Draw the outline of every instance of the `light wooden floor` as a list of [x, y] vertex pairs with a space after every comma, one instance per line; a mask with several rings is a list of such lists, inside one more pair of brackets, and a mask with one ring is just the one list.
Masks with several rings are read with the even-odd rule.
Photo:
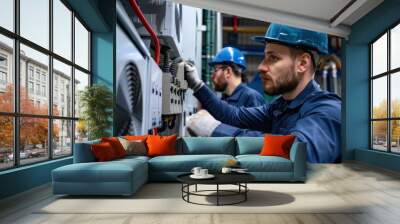
[[323, 164], [309, 166], [308, 183], [316, 183], [335, 193], [346, 201], [361, 201], [367, 204], [361, 213], [353, 214], [149, 214], [36, 214], [32, 212], [38, 208], [54, 200], [49, 184], [7, 199], [0, 202], [0, 223], [27, 223], [31, 224], [70, 223], [81, 223], [127, 224], [131, 223], [144, 224], [178, 224], [182, 223], [215, 224], [226, 223], [230, 224], [277, 223], [302, 223], [306, 224], [321, 223], [359, 223], [400, 224], [400, 174], [391, 172], [357, 163], [346, 163], [344, 164]]

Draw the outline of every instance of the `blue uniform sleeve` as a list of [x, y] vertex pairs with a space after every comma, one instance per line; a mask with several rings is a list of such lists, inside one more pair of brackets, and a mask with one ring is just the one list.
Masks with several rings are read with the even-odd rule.
[[204, 85], [194, 94], [197, 99], [201, 102], [203, 108], [207, 110], [214, 118], [226, 124], [240, 128], [256, 130], [263, 131], [268, 130], [271, 125], [271, 120], [268, 111], [268, 105], [264, 104], [263, 106], [246, 108], [244, 107], [236, 107], [229, 104], [219, 99], [208, 87]]
[[340, 141], [341, 122], [340, 117], [340, 103], [334, 102], [330, 105], [319, 105], [318, 111], [311, 112], [296, 122], [296, 124], [289, 132], [297, 137], [301, 142], [305, 142], [307, 145], [307, 151], [308, 161], [312, 163], [328, 163], [337, 162], [340, 158], [341, 154]]
[[227, 124], [221, 123], [213, 132], [211, 136], [213, 137], [217, 137], [236, 136], [241, 136], [256, 137], [260, 137], [264, 136], [264, 132], [260, 131], [251, 130], [247, 129], [241, 129]]
[[254, 92], [254, 93], [247, 95], [245, 105], [243, 106], [248, 107], [254, 107], [261, 106], [265, 104], [265, 102], [263, 98], [258, 92]]

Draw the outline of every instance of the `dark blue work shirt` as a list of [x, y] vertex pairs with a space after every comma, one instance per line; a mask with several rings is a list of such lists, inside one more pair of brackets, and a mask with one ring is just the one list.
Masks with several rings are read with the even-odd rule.
[[213, 132], [211, 136], [262, 136], [266, 133], [282, 135], [291, 134], [295, 135], [299, 141], [307, 143], [307, 153], [308, 161], [313, 163], [320, 162], [335, 162], [340, 160], [341, 153], [340, 146], [341, 118], [341, 99], [335, 94], [321, 90], [316, 82], [312, 79], [303, 90], [294, 100], [288, 101], [280, 97], [270, 104], [266, 104], [262, 106], [248, 108], [231, 106], [225, 102], [219, 100], [211, 90], [204, 86], [194, 94], [206, 110], [218, 120], [222, 122]]
[[237, 86], [230, 96], [224, 95], [223, 95], [221, 99], [227, 102], [228, 104], [233, 105], [238, 107], [242, 106], [247, 107], [254, 107], [263, 105], [265, 102], [262, 95], [255, 90], [248, 87], [242, 83], [241, 84]]

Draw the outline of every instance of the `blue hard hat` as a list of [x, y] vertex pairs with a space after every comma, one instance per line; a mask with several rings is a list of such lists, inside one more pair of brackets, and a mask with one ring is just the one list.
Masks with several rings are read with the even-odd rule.
[[259, 42], [263, 42], [267, 41], [276, 42], [289, 45], [296, 46], [304, 47], [308, 49], [315, 50], [322, 54], [328, 54], [328, 41], [327, 34], [319, 32], [303, 29], [298, 28], [280, 24], [275, 24], [271, 23], [269, 27], [265, 35], [266, 36], [260, 36], [252, 38]]
[[209, 64], [212, 66], [223, 63], [232, 63], [237, 65], [243, 69], [244, 71], [247, 67], [246, 62], [243, 53], [239, 50], [235, 48], [231, 47], [225, 47], [220, 50], [214, 58]]

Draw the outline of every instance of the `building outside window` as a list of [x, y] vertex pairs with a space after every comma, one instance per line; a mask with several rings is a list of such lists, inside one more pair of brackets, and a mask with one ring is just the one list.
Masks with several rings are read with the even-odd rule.
[[0, 54], [0, 68], [3, 67], [1, 68], [6, 68], [7, 66], [7, 56], [3, 54]]
[[29, 66], [28, 75], [30, 80], [33, 80], [34, 78], [34, 70], [32, 66]]
[[0, 84], [5, 85], [7, 84], [7, 75], [4, 71], [0, 71]]
[[0, 91], [5, 91], [7, 84], [7, 56], [3, 54], [0, 54]]
[[42, 85], [42, 96], [46, 97], [46, 86]]
[[45, 83], [46, 81], [46, 74], [44, 73], [43, 72], [41, 76], [42, 78], [42, 82]]
[[28, 84], [28, 90], [29, 94], [34, 94], [34, 85], [32, 81], [29, 81]]
[[400, 93], [399, 89], [400, 83], [400, 25], [399, 23], [385, 32], [370, 44], [371, 60], [370, 88], [371, 96], [370, 123], [371, 129], [371, 149], [393, 153], [400, 153]]
[[53, 103], [56, 104], [57, 104], [58, 100], [58, 89], [55, 89], [53, 95], [54, 93], [53, 98]]
[[36, 72], [36, 80], [39, 81], [40, 81], [40, 70], [37, 69]]
[[[82, 85], [88, 86], [90, 82], [81, 83], [81, 79], [90, 80], [90, 40], [90, 33], [86, 26], [77, 18], [74, 11], [61, 0], [37, 0], [33, 1], [19, 1], [19, 12], [13, 15], [20, 17], [13, 20], [18, 21], [16, 29], [0, 25], [9, 31], [0, 30], [0, 83], [11, 87], [0, 91], [0, 122], [2, 126], [0, 146], [0, 171], [28, 164], [36, 163], [60, 157], [72, 155], [74, 141], [87, 139], [86, 134], [86, 127], [81, 125], [77, 127], [79, 114], [74, 112], [71, 107], [66, 107], [79, 101], [79, 92]], [[19, 57], [19, 72], [18, 76], [20, 88], [15, 88], [13, 81], [15, 74], [13, 74], [16, 63], [13, 59], [15, 54]], [[64, 86], [71, 86], [79, 84], [80, 88], [76, 90]], [[62, 93], [62, 105], [57, 105], [57, 100]], [[1, 4], [11, 4], [10, 7], [14, 7], [13, 1], [8, 1]], [[50, 89], [50, 78], [53, 78], [53, 89]], [[14, 112], [14, 105], [18, 106], [20, 112]], [[17, 125], [18, 133], [13, 133], [14, 125]], [[60, 57], [60, 61], [53, 57], [54, 54]], [[58, 84], [60, 80], [64, 82], [62, 86]], [[20, 94], [15, 94], [14, 90], [18, 90]], [[38, 134], [32, 137], [33, 131]], [[74, 62], [71, 55], [75, 55]], [[52, 98], [54, 105], [50, 105]], [[13, 95], [19, 96], [16, 100]], [[52, 23], [52, 29], [48, 28]], [[51, 48], [50, 42], [54, 43]], [[79, 73], [78, 77], [74, 76]], [[19, 31], [18, 35], [15, 31]], [[18, 44], [18, 48], [14, 47]]]

